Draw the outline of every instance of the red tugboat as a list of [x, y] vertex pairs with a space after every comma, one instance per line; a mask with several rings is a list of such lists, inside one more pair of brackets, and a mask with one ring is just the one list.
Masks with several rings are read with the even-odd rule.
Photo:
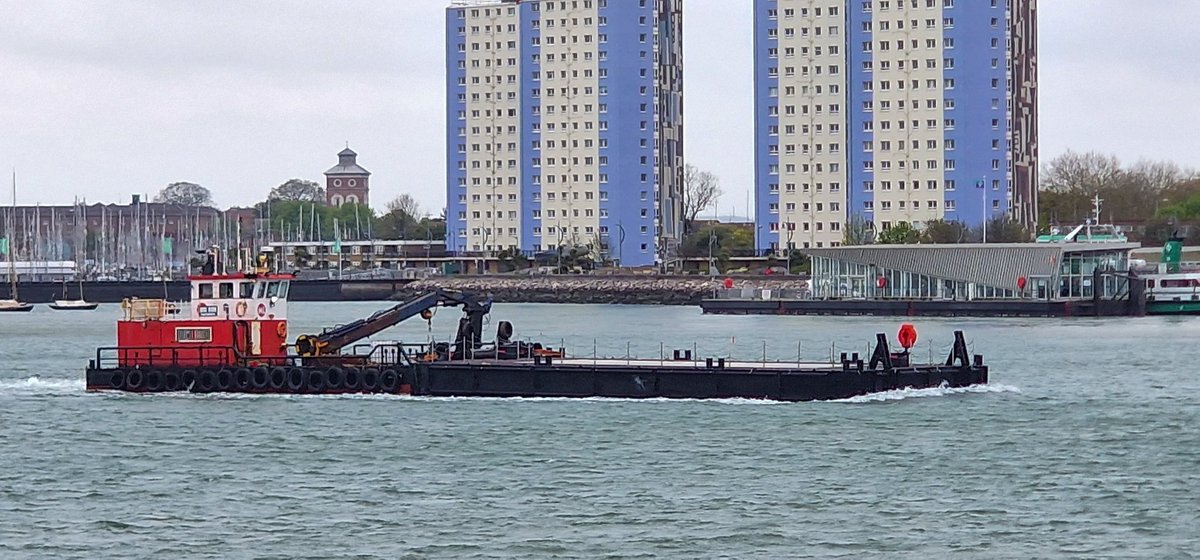
[[[494, 341], [483, 343], [482, 328], [492, 300], [450, 290], [434, 290], [356, 321], [288, 342], [287, 297], [292, 275], [269, 271], [270, 254], [259, 255], [256, 268], [243, 272], [223, 273], [213, 250], [201, 274], [190, 277], [192, 301], [178, 304], [161, 300], [127, 300], [117, 330], [117, 346], [98, 349], [86, 372], [86, 389], [140, 392], [345, 393], [384, 393], [429, 396], [683, 398], [747, 398], [792, 401], [836, 399], [901, 388], [962, 387], [988, 382], [988, 370], [981, 355], [969, 355], [963, 334], [956, 331], [951, 352], [943, 363], [912, 364], [908, 350], [916, 343], [916, 330], [907, 324], [898, 335], [903, 351], [891, 352], [887, 336], [878, 333], [870, 356], [842, 353], [839, 360], [826, 362], [767, 362], [693, 357], [691, 350], [676, 350], [672, 358], [645, 359], [566, 356], [565, 351], [512, 339], [513, 325], [500, 320]], [[463, 307], [455, 341], [429, 344], [359, 343], [411, 317], [430, 319], [434, 307]]]
[[161, 299], [127, 299], [122, 302], [123, 317], [117, 322], [117, 347], [99, 349], [88, 371], [87, 390], [108, 389], [136, 391], [166, 391], [195, 390], [198, 383], [215, 389], [247, 386], [255, 371], [287, 364], [287, 294], [293, 275], [271, 272], [266, 265], [270, 258], [266, 253], [259, 255], [257, 268], [246, 272], [225, 273], [219, 250], [210, 251], [200, 274], [189, 277], [191, 288], [191, 302], [172, 302]]
[[[349, 392], [410, 393], [412, 385], [403, 379], [401, 368], [410, 368], [414, 361], [446, 360], [485, 356], [532, 355], [536, 349], [524, 343], [505, 340], [499, 347], [480, 345], [483, 318], [490, 310], [490, 301], [480, 302], [470, 295], [440, 290], [384, 310], [372, 316], [313, 335], [300, 335], [293, 346], [288, 343], [287, 298], [293, 275], [269, 270], [270, 253], [259, 254], [257, 267], [247, 272], [223, 273], [218, 250], [212, 250], [200, 274], [191, 276], [191, 301], [173, 302], [157, 299], [127, 299], [122, 303], [123, 317], [117, 324], [117, 346], [99, 348], [87, 371], [87, 390], [230, 392], [340, 393]], [[353, 345], [413, 316], [431, 317], [434, 306], [463, 305], [465, 314], [454, 344], [406, 344]], [[500, 335], [511, 332], [511, 324], [501, 322]]]
[[287, 353], [287, 294], [293, 275], [265, 272], [258, 273], [204, 274], [191, 277], [191, 304], [155, 299], [128, 299], [122, 302], [123, 316], [117, 323], [117, 363], [123, 367], [151, 366], [168, 363], [181, 366], [200, 366], [219, 362], [236, 366], [235, 356], [244, 358], [247, 365], [280, 365]]

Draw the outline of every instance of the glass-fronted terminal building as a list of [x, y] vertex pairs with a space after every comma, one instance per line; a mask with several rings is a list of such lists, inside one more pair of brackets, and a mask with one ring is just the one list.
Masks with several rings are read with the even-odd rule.
[[[955, 300], [1012, 299], [1073, 300], [1100, 298], [1115, 299], [1128, 291], [1128, 282], [1123, 276], [1129, 269], [1129, 253], [1140, 246], [1135, 243], [1017, 243], [1011, 244], [877, 245], [808, 249], [812, 264], [811, 292], [814, 299], [930, 299]], [[1098, 270], [1119, 274], [1096, 274]]]

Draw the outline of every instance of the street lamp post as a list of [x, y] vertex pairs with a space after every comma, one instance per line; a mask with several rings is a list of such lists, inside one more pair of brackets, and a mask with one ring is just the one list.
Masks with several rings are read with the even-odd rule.
[[617, 223], [618, 233], [618, 244], [619, 248], [618, 259], [618, 266], [620, 267], [623, 263], [623, 245], [626, 237], [625, 231], [621, 222]]
[[563, 273], [562, 264], [563, 242], [565, 238], [565, 231], [560, 222], [558, 229], [558, 235], [557, 258], [558, 262], [556, 272], [557, 275]]
[[484, 245], [479, 246], [481, 249], [478, 264], [475, 268], [476, 275], [480, 275], [480, 273], [487, 273], [487, 238], [492, 236], [492, 232], [491, 228], [484, 228]]
[[430, 254], [432, 239], [432, 230], [427, 226], [427, 241], [425, 245], [426, 259], [426, 268], [430, 267]]
[[710, 227], [710, 233], [708, 247], [708, 253], [709, 275], [715, 275], [715, 264], [713, 258], [713, 249], [717, 239], [715, 228]]
[[787, 252], [787, 257], [786, 261], [787, 265], [785, 274], [790, 275], [791, 273], [791, 262], [793, 246], [793, 240], [795, 229], [795, 222], [786, 222], [787, 238], [787, 244], [785, 249]]
[[987, 238], [988, 206], [987, 202], [988, 200], [986, 181], [986, 175], [984, 178], [979, 181], [978, 186], [982, 192], [982, 211], [981, 215], [982, 223], [982, 243], [987, 244]]

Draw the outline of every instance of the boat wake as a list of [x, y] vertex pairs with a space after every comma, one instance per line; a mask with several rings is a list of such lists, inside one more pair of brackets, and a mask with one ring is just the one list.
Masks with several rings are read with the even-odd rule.
[[[793, 404], [782, 401], [738, 398], [709, 399], [625, 398], [587, 397], [583, 398], [563, 397], [437, 397], [373, 394], [328, 394], [324, 395], [278, 394], [220, 393], [197, 394], [184, 392], [145, 394], [102, 392], [103, 395], [141, 398], [153, 397], [238, 400], [258, 399], [341, 400], [401, 400], [435, 402], [496, 402], [500, 403], [527, 402], [535, 403], [570, 402], [612, 403], [616, 402], [639, 403], [670, 403], [689, 402], [731, 405], [780, 405]], [[971, 394], [1006, 393], [1022, 393], [1018, 387], [999, 384], [988, 384], [957, 388], [943, 387], [917, 389], [911, 388], [874, 393], [825, 402], [859, 404], [898, 401], [919, 398], [938, 397]], [[84, 380], [76, 378], [43, 378], [38, 375], [22, 379], [0, 379], [0, 396], [94, 395], [98, 393], [87, 393]]]
[[966, 387], [949, 387], [945, 386], [929, 388], [908, 388], [881, 392], [830, 401], [836, 403], [852, 403], [856, 404], [898, 401], [917, 398], [939, 397], [970, 394], [1005, 393], [1021, 393], [1020, 389], [1014, 386], [998, 384], [988, 384], [986, 385], [973, 385]]
[[81, 378], [42, 378], [38, 375], [22, 379], [0, 379], [0, 395], [54, 395], [85, 394], [85, 381]]

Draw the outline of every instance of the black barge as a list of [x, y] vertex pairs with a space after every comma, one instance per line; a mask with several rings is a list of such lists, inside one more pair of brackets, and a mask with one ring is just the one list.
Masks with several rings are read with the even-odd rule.
[[[200, 275], [191, 277], [191, 301], [130, 300], [123, 303], [124, 316], [118, 323], [118, 345], [98, 349], [85, 372], [88, 391], [290, 394], [389, 394], [440, 397], [485, 397], [739, 398], [796, 401], [838, 399], [903, 388], [960, 387], [988, 383], [988, 369], [980, 355], [970, 355], [962, 332], [956, 332], [953, 347], [944, 361], [916, 365], [907, 349], [915, 345], [916, 331], [905, 324], [898, 337], [904, 350], [892, 351], [886, 335], [878, 334], [870, 355], [843, 354], [836, 360], [820, 363], [747, 361], [693, 356], [693, 350], [677, 350], [670, 359], [571, 357], [564, 350], [513, 339], [513, 324], [500, 320], [493, 341], [482, 340], [484, 318], [491, 310], [491, 299], [448, 290], [436, 290], [348, 324], [288, 340], [286, 300], [291, 277], [262, 270], [218, 274], [210, 267]], [[454, 341], [430, 344], [362, 343], [388, 328], [415, 316], [430, 320], [436, 307], [461, 307], [463, 312]]]
[[[912, 364], [908, 352], [891, 352], [886, 335], [876, 334], [876, 345], [870, 356], [843, 353], [836, 363], [736, 361], [723, 358], [694, 359], [690, 350], [678, 351], [671, 360], [563, 357], [563, 352], [521, 343], [508, 345], [511, 355], [484, 344], [479, 348], [491, 357], [456, 358], [450, 345], [418, 345], [388, 344], [361, 346], [337, 359], [289, 357], [285, 363], [270, 365], [185, 365], [166, 363], [120, 367], [117, 363], [118, 348], [101, 348], [87, 370], [87, 390], [95, 391], [287, 394], [386, 394], [438, 397], [613, 398], [725, 399], [738, 398], [789, 401], [832, 400], [904, 388], [965, 387], [988, 383], [988, 368], [981, 355], [970, 355], [962, 332], [957, 330], [952, 350], [942, 363]], [[449, 350], [452, 355], [438, 359], [438, 353]], [[212, 356], [224, 356], [230, 351], [225, 348]]]

